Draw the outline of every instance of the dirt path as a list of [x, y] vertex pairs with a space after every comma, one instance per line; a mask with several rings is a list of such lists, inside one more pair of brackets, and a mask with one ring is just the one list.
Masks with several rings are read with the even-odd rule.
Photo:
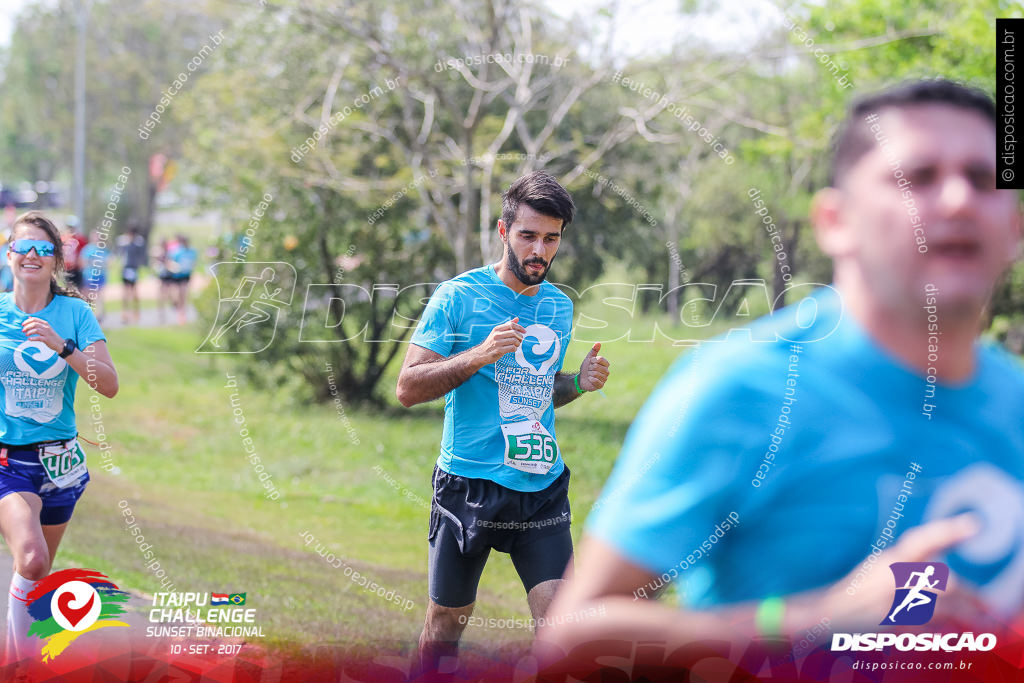
[[[108, 311], [100, 322], [104, 329], [114, 329], [127, 326], [152, 327], [177, 324], [176, 312], [170, 302], [165, 302], [162, 307], [154, 302], [159, 302], [161, 297], [161, 284], [158, 278], [151, 276], [142, 278], [136, 286], [141, 304], [140, 319], [126, 324], [123, 320], [121, 310]], [[109, 282], [104, 291], [104, 301], [108, 303], [114, 302], [121, 303], [124, 287], [120, 280]], [[195, 273], [189, 285], [190, 297], [205, 288], [210, 281], [210, 277], [202, 273]], [[186, 323], [194, 322], [199, 318], [196, 309], [189, 303], [186, 308]]]

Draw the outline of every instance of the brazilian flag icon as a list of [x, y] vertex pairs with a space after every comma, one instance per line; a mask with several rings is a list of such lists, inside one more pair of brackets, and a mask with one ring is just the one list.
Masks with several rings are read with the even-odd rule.
[[246, 600], [246, 593], [238, 593], [234, 594], [230, 594], [228, 599], [231, 604], [240, 606], [245, 604]]

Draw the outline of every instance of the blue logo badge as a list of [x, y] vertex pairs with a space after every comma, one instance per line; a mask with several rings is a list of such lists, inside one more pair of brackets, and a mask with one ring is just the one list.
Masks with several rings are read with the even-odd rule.
[[516, 360], [520, 366], [528, 369], [531, 374], [538, 375], [546, 375], [559, 356], [561, 349], [561, 345], [557, 334], [549, 327], [539, 324], [532, 324], [526, 327], [523, 341], [515, 353]]
[[921, 625], [927, 623], [933, 616], [937, 599], [937, 591], [945, 591], [949, 576], [949, 569], [946, 564], [938, 562], [900, 562], [889, 565], [894, 577], [896, 589], [894, 599], [887, 615], [879, 625]]

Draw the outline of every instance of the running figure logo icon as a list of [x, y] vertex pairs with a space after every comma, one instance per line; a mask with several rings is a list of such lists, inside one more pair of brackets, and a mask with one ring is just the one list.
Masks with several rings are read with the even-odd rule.
[[[296, 270], [292, 265], [284, 262], [259, 262], [247, 263], [221, 262], [209, 266], [218, 290], [219, 301], [217, 315], [206, 338], [194, 352], [199, 353], [257, 353], [267, 348], [273, 341], [281, 311], [290, 307], [294, 291]], [[225, 343], [225, 337], [230, 336], [246, 339], [230, 348]], [[222, 296], [228, 291], [233, 292], [228, 296]]]
[[879, 625], [921, 625], [927, 623], [933, 616], [937, 599], [937, 591], [945, 591], [949, 575], [948, 565], [938, 562], [900, 562], [891, 564], [890, 568], [894, 575], [896, 588], [894, 600], [888, 614]]

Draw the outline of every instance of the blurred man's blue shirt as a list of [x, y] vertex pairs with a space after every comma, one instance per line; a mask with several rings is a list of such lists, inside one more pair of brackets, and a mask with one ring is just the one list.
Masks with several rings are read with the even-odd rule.
[[995, 346], [976, 346], [977, 371], [967, 383], [955, 386], [938, 384], [933, 397], [926, 399], [926, 378], [885, 353], [843, 309], [836, 291], [823, 287], [810, 300], [778, 311], [752, 325], [751, 337], [777, 341], [721, 340], [709, 342], [678, 359], [634, 421], [614, 470], [587, 524], [587, 531], [612, 545], [631, 561], [678, 582], [685, 604], [696, 608], [794, 593], [831, 584], [859, 567], [863, 576], [890, 570], [874, 560], [905, 531], [928, 520], [970, 510], [982, 517], [983, 532], [944, 558], [952, 570], [975, 584], [989, 603], [1009, 612], [1024, 604], [1024, 374], [1018, 360]]

